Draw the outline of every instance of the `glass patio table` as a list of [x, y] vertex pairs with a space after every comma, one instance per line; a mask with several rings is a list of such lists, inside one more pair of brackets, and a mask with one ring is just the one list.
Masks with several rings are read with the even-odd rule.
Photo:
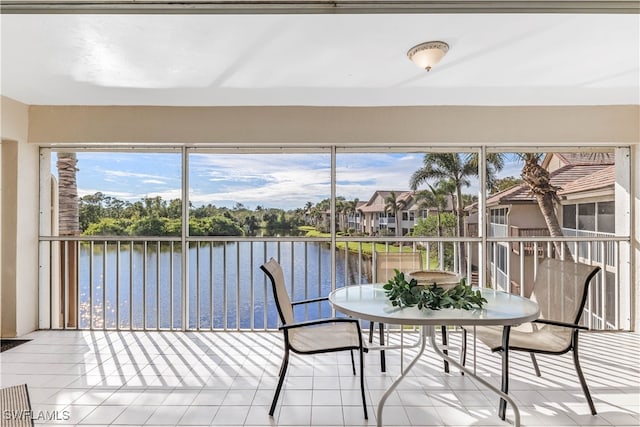
[[[427, 337], [432, 348], [440, 357], [467, 374], [511, 404], [513, 409], [515, 426], [520, 426], [520, 413], [515, 403], [507, 394], [507, 386], [504, 382], [500, 390], [447, 355], [438, 347], [435, 337], [435, 327], [443, 325], [474, 326], [503, 325], [503, 348], [508, 348], [509, 327], [535, 320], [540, 315], [537, 303], [523, 297], [489, 289], [480, 289], [483, 297], [487, 300], [482, 309], [462, 310], [463, 309], [420, 310], [416, 307], [394, 307], [389, 301], [381, 284], [342, 287], [329, 294], [329, 301], [336, 310], [352, 317], [377, 322], [398, 325], [411, 325], [420, 327], [420, 336], [419, 349], [415, 357], [407, 366], [385, 392], [378, 403], [376, 423], [378, 427], [382, 426], [382, 414], [385, 401], [424, 353]], [[503, 370], [509, 365], [504, 364]]]

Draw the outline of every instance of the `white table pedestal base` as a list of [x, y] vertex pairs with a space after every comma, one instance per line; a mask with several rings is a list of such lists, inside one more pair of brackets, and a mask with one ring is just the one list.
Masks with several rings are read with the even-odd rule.
[[439, 356], [477, 381], [498, 395], [509, 403], [513, 409], [514, 415], [514, 423], [515, 427], [520, 427], [520, 412], [515, 403], [508, 395], [493, 385], [477, 375], [471, 370], [466, 367], [463, 367], [460, 363], [449, 356], [444, 354], [437, 344], [435, 337], [435, 327], [430, 325], [422, 325], [420, 328], [420, 336], [419, 349], [415, 357], [388, 388], [382, 396], [377, 406], [376, 419], [376, 423], [377, 427], [382, 427], [382, 415], [385, 403], [387, 399], [399, 384], [418, 361], [424, 352], [426, 344], [426, 338], [429, 337], [430, 345]]

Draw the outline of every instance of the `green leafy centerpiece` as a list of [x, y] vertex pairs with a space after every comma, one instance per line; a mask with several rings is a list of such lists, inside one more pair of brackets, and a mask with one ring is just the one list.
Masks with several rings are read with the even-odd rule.
[[466, 278], [461, 278], [456, 285], [444, 288], [435, 283], [425, 285], [419, 284], [415, 277], [410, 277], [408, 281], [404, 273], [394, 268], [395, 276], [384, 285], [385, 293], [391, 302], [393, 306], [404, 307], [409, 307], [416, 306], [420, 309], [424, 308], [434, 310], [438, 310], [442, 308], [452, 308], [469, 310], [473, 308], [482, 308], [483, 304], [488, 301], [482, 297], [480, 290], [474, 290], [471, 286], [466, 284]]

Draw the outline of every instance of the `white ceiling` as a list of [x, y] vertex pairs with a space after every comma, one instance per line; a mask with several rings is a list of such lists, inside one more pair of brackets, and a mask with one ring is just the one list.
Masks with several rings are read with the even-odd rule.
[[[228, 15], [1, 15], [1, 94], [30, 105], [168, 105], [191, 106], [246, 105], [306, 105], [365, 106], [396, 105], [585, 105], [640, 104], [640, 14], [500, 14]], [[414, 45], [428, 40], [444, 40], [451, 48], [440, 64], [427, 74], [408, 60], [405, 52]]]

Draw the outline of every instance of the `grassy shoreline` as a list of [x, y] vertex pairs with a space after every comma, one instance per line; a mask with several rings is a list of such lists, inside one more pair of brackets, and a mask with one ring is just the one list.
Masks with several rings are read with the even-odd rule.
[[[336, 242], [337, 249], [342, 250], [348, 249], [350, 252], [357, 253], [361, 253], [367, 255], [373, 255], [373, 251], [380, 252], [400, 253], [400, 247], [391, 244], [379, 243], [374, 244], [366, 242]], [[303, 226], [298, 228], [306, 233], [306, 237], [323, 237], [330, 238], [332, 234], [321, 232], [310, 226]], [[403, 246], [401, 251], [409, 253], [413, 252], [413, 247], [409, 246]]]

